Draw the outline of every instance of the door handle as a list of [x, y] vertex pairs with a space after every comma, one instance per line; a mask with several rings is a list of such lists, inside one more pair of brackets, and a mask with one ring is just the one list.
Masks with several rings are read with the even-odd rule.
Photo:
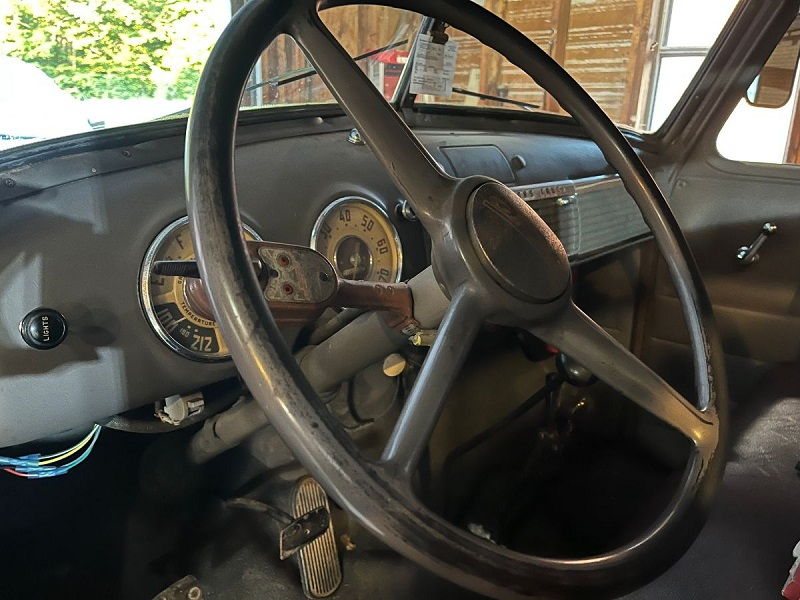
[[762, 246], [768, 237], [776, 233], [778, 228], [775, 224], [767, 222], [763, 225], [757, 238], [748, 246], [741, 246], [736, 253], [736, 257], [740, 264], [744, 266], [751, 265], [759, 260], [759, 251]]

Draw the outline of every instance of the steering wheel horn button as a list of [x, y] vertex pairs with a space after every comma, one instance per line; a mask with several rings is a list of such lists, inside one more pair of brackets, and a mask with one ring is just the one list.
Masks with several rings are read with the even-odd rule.
[[67, 322], [63, 315], [56, 310], [40, 307], [28, 313], [21, 321], [19, 327], [23, 339], [30, 347], [40, 350], [46, 350], [55, 348], [65, 339], [68, 329]]
[[467, 217], [470, 237], [475, 250], [485, 269], [498, 284], [514, 296], [530, 302], [542, 304], [551, 302], [562, 296], [568, 289], [571, 276], [567, 254], [561, 242], [534, 210], [509, 188], [499, 183], [489, 182], [483, 184], [474, 191], [467, 205]]

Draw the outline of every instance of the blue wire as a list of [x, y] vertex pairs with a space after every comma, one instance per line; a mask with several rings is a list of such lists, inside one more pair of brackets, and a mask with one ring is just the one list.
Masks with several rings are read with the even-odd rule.
[[100, 425], [95, 424], [92, 429], [88, 435], [83, 437], [81, 440], [71, 447], [65, 450], [51, 454], [42, 456], [39, 457], [39, 460], [47, 460], [68, 452], [76, 446], [81, 444], [88, 436], [93, 434], [100, 429]]
[[87, 437], [97, 435], [100, 429], [100, 425], [94, 425], [88, 436], [84, 436], [81, 440], [71, 447], [55, 453], [46, 455], [33, 454], [15, 458], [4, 457], [0, 457], [0, 465], [7, 466], [46, 466], [41, 464], [42, 461], [54, 458], [60, 455], [68, 453], [76, 447], [84, 443]]
[[102, 428], [99, 426], [95, 426], [90, 443], [87, 447], [79, 456], [68, 463], [60, 466], [50, 465], [40, 465], [39, 461], [68, 452], [71, 448], [64, 451], [43, 457], [37, 454], [18, 458], [0, 457], [0, 467], [13, 467], [31, 479], [59, 476], [64, 474], [82, 462], [88, 457], [99, 437]]
[[74, 459], [70, 462], [60, 466], [44, 465], [45, 466], [38, 465], [28, 469], [28, 472], [35, 473], [39, 473], [41, 477], [59, 475], [65, 473], [72, 468], [85, 460], [91, 452], [99, 436], [99, 430], [94, 436], [91, 442], [81, 455]]
[[[53, 477], [67, 473], [68, 471], [82, 462], [88, 457], [99, 437], [99, 429], [88, 446], [79, 457], [64, 465], [45, 471], [31, 475], [31, 478], [36, 478]], [[38, 469], [46, 469], [50, 466], [40, 467]]]

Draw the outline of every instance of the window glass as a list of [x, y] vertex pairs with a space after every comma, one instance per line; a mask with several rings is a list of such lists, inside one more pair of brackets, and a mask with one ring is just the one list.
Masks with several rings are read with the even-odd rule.
[[669, 19], [666, 24], [667, 30], [665, 45], [669, 47], [691, 47], [708, 48], [713, 44], [719, 32], [723, 27], [728, 16], [736, 4], [738, 0], [703, 0], [699, 2], [695, 0], [673, 0], [669, 12]]
[[755, 162], [800, 164], [800, 110], [798, 106], [798, 61], [800, 57], [800, 15], [788, 28], [724, 126], [717, 140], [717, 148], [722, 156], [734, 160]]
[[[1, 0], [0, 9], [0, 97], [0, 149], [64, 135], [170, 117], [186, 117], [207, 55], [232, 14], [247, 0]], [[618, 124], [642, 130], [656, 129], [680, 96], [731, 11], [735, 0], [474, 0], [509, 21], [566, 67]], [[348, 6], [322, 11], [322, 19], [387, 99], [393, 96], [400, 75], [411, 58], [410, 51], [421, 20], [420, 16], [382, 6]], [[448, 97], [421, 95], [417, 102], [562, 113], [557, 103], [517, 68], [461, 32], [450, 30], [451, 38], [459, 43], [452, 92]], [[292, 40], [284, 36], [276, 40], [255, 65], [241, 102], [245, 109], [283, 107], [335, 101], [319, 79], [310, 72], [307, 59]]]
[[652, 124], [660, 125], [667, 117], [694, 76], [697, 70], [703, 61], [704, 56], [664, 56], [660, 62], [655, 84], [655, 91], [650, 120]]
[[787, 156], [789, 149], [789, 134], [796, 119], [797, 105], [797, 85], [794, 93], [788, 104], [776, 109], [751, 106], [745, 100], [741, 100], [721, 131], [717, 141], [717, 148], [721, 155], [732, 160], [781, 164], [787, 162], [795, 162]]
[[[401, 72], [408, 60], [409, 53], [422, 18], [417, 14], [385, 7], [371, 6], [349, 6], [329, 9], [320, 13], [323, 22], [388, 100], [393, 97]], [[295, 41], [282, 34], [264, 52], [252, 71], [242, 102], [242, 108], [258, 108], [319, 103], [332, 103], [336, 101], [319, 76], [310, 71], [313, 67]]]
[[[564, 66], [616, 123], [641, 130], [655, 130], [663, 123], [694, 76], [738, 0], [548, 0], [484, 0], [482, 4], [518, 28]], [[417, 99], [419, 103], [499, 107], [513, 109], [563, 113], [557, 103], [518, 69], [478, 42], [458, 31], [451, 31], [451, 38], [459, 43], [454, 92], [450, 97], [424, 95]], [[476, 93], [501, 98], [497, 100], [475, 97]], [[517, 104], [502, 103], [503, 98], [514, 100]]]
[[[99, 129], [174, 117], [186, 117], [205, 61], [231, 15], [242, 6], [244, 0], [0, 0], [0, 109], [0, 151], [28, 143]], [[323, 11], [322, 19], [353, 57], [369, 54], [358, 63], [388, 98], [394, 93], [399, 73], [403, 67], [421, 19], [419, 15], [388, 8], [371, 6], [348, 6]], [[241, 103], [246, 109], [335, 102], [319, 78], [309, 72], [309, 63], [294, 41], [282, 35], [267, 49], [254, 67]]]

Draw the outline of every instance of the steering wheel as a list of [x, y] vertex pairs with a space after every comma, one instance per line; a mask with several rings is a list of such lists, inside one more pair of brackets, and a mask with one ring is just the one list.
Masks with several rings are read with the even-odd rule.
[[[686, 241], [657, 184], [628, 142], [593, 100], [554, 60], [516, 29], [469, 0], [384, 0], [377, 3], [431, 16], [474, 36], [530, 75], [570, 113], [597, 144], [638, 205], [669, 268], [690, 334], [697, 401], [692, 404], [572, 304], [569, 262], [560, 241], [530, 207], [505, 185], [486, 177], [453, 178], [445, 173], [318, 18], [319, 8], [359, 2], [320, 3], [315, 0], [250, 0], [235, 14], [213, 50], [202, 75], [189, 122], [186, 149], [187, 201], [200, 270], [217, 319], [238, 369], [270, 421], [300, 461], [335, 500], [389, 546], [433, 572], [470, 590], [496, 597], [582, 597], [626, 589], [658, 574], [682, 554], [696, 536], [723, 471], [727, 401], [720, 347], [714, 332], [711, 306]], [[434, 277], [451, 302], [380, 461], [364, 458], [315, 393], [287, 347], [266, 303], [241, 233], [234, 178], [234, 137], [240, 98], [251, 67], [265, 47], [279, 34], [288, 34], [298, 43], [412, 207], [431, 238]], [[521, 554], [468, 533], [430, 511], [412, 492], [411, 479], [447, 396], [483, 320], [525, 329], [579, 361], [612, 387], [690, 440], [692, 450], [675, 497], [646, 533], [622, 547], [591, 558], [546, 558]]]

